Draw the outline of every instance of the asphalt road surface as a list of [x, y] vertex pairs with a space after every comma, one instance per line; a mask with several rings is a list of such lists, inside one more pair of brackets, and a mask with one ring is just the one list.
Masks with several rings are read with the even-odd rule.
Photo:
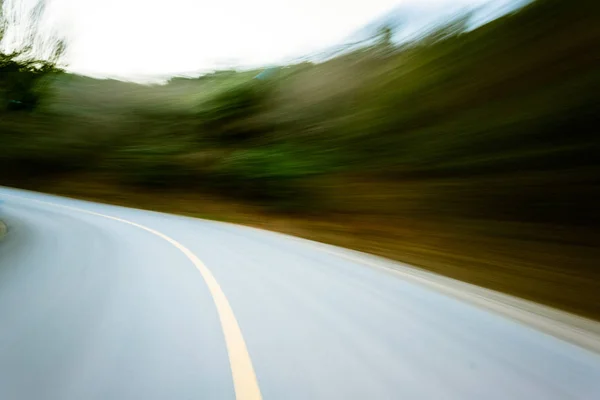
[[283, 235], [221, 223], [80, 201], [9, 189], [0, 189], [0, 217], [9, 228], [0, 243], [0, 400], [300, 399], [466, 399], [505, 400], [600, 399], [600, 358], [598, 354], [394, 274]]

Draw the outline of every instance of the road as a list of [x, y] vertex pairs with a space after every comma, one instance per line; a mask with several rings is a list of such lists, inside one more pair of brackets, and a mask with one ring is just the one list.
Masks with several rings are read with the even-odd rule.
[[600, 399], [600, 355], [463, 300], [349, 256], [279, 234], [222, 223], [106, 205], [4, 188], [0, 190], [0, 217], [9, 228], [0, 245], [0, 400], [190, 399], [512, 399]]

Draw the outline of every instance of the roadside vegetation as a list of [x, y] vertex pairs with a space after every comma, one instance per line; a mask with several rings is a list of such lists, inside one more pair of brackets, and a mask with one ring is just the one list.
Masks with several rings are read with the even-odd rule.
[[220, 71], [194, 79], [174, 78], [164, 85], [144, 85], [61, 73], [54, 62], [25, 61], [15, 53], [0, 55], [0, 183], [9, 185], [265, 227], [399, 259], [453, 277], [600, 319], [600, 2], [592, 1], [537, 0], [522, 9], [469, 32], [462, 17], [412, 42], [398, 46], [391, 43], [391, 32], [384, 26], [380, 41], [321, 63], [306, 62], [280, 67], [263, 79], [255, 78], [261, 71]]

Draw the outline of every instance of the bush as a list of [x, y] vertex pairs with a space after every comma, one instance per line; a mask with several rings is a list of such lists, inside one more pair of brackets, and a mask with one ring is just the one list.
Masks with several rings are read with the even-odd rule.
[[104, 166], [108, 171], [112, 171], [123, 183], [133, 184], [150, 188], [160, 189], [181, 186], [191, 182], [192, 178], [192, 171], [184, 165], [178, 162], [176, 157], [183, 150], [176, 144], [174, 145], [130, 145], [118, 149], [110, 155], [106, 161]]
[[266, 99], [268, 95], [268, 84], [256, 81], [251, 81], [223, 90], [202, 105], [202, 109], [199, 116], [209, 135], [224, 144], [232, 144], [260, 137], [267, 130], [267, 126], [258, 120], [258, 116], [264, 109]]
[[271, 146], [260, 149], [239, 150], [224, 158], [215, 169], [213, 177], [216, 186], [224, 192], [252, 200], [258, 201], [277, 209], [289, 211], [306, 210], [311, 202], [306, 201], [308, 194], [303, 185], [303, 180], [318, 173], [318, 169], [310, 159], [299, 157], [288, 149], [278, 146]]
[[8, 54], [0, 53], [0, 95], [1, 109], [9, 111], [32, 111], [39, 105], [42, 99], [46, 96], [51, 76], [61, 72], [54, 63], [46, 61], [42, 61], [24, 58], [22, 54], [17, 52]]

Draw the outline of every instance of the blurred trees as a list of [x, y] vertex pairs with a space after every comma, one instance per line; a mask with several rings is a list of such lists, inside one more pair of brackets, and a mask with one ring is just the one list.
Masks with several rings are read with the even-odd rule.
[[377, 36], [377, 43], [379, 50], [383, 55], [387, 55], [392, 51], [394, 46], [393, 41], [393, 30], [391, 25], [387, 24], [380, 27]]
[[[19, 12], [14, 10], [15, 2], [0, 2], [0, 109], [7, 111], [21, 110], [32, 111], [48, 93], [50, 81], [50, 77], [62, 71], [56, 64], [64, 52], [65, 46], [64, 42], [58, 39], [51, 41], [50, 48], [44, 49], [47, 57], [43, 59], [36, 55], [37, 45], [36, 26], [19, 26], [22, 31], [17, 36], [19, 40], [9, 43], [5, 43], [5, 35], [11, 24], [18, 22]], [[28, 21], [34, 24], [38, 24], [44, 13], [45, 0], [40, 0], [29, 10]], [[11, 20], [6, 18], [6, 12], [11, 14]], [[7, 10], [8, 5], [14, 8]]]
[[[430, 215], [481, 217], [495, 213], [509, 219], [596, 221], [600, 218], [592, 205], [596, 195], [581, 179], [597, 167], [598, 142], [595, 127], [598, 107], [600, 35], [597, 3], [590, 0], [572, 3], [555, 0], [538, 0], [520, 11], [468, 32], [469, 15], [461, 16], [427, 33], [415, 42], [395, 48], [391, 26], [381, 27], [379, 38], [370, 49], [360, 49], [319, 64], [306, 63], [284, 67], [269, 80], [253, 79], [259, 71], [229, 71], [207, 75], [199, 79], [174, 79], [167, 85], [154, 87], [65, 75], [53, 81], [46, 79], [57, 71], [56, 57], [44, 62], [31, 57], [27, 47], [2, 54], [0, 85], [5, 107], [35, 108], [46, 89], [56, 93], [45, 114], [32, 119], [4, 118], [2, 130], [28, 137], [27, 145], [15, 140], [5, 158], [24, 164], [56, 164], [116, 177], [118, 181], [153, 187], [186, 187], [190, 190], [216, 190], [235, 196], [257, 199], [269, 206], [294, 203], [307, 210], [341, 210], [391, 214], [421, 212]], [[389, 194], [359, 205], [320, 185], [323, 180], [333, 185], [341, 175], [387, 183]], [[422, 201], [411, 203], [412, 210], [399, 200], [404, 180], [439, 180], [461, 182], [453, 191], [446, 188], [437, 193], [421, 192]], [[551, 177], [550, 171], [571, 171], [564, 179], [579, 183], [566, 185], [563, 195], [538, 196], [535, 191], [550, 190], [548, 185], [531, 185], [524, 175]], [[504, 176], [510, 183], [494, 186], [494, 191], [478, 192], [481, 177]], [[318, 203], [301, 199], [309, 191], [328, 201]], [[380, 57], [382, 46], [393, 50]]]
[[[4, 118], [2, 130], [28, 139], [27, 146], [15, 140], [4, 157], [30, 165], [39, 161], [110, 175], [124, 182], [151, 187], [186, 187], [190, 190], [215, 190], [235, 196], [256, 199], [269, 207], [294, 203], [307, 210], [341, 210], [392, 214], [421, 212], [431, 216], [487, 217], [495, 213], [503, 218], [586, 223], [600, 219], [593, 205], [597, 195], [592, 177], [598, 166], [597, 110], [600, 90], [599, 66], [600, 38], [598, 3], [590, 0], [574, 3], [551, 0], [539, 0], [517, 12], [469, 32], [469, 15], [460, 16], [409, 44], [394, 47], [392, 26], [384, 26], [370, 49], [360, 49], [319, 64], [289, 65], [268, 80], [256, 80], [257, 70], [208, 74], [200, 79], [173, 79], [168, 85], [152, 87], [66, 75], [54, 81], [47, 79], [57, 72], [56, 57], [42, 62], [31, 56], [30, 45], [0, 55], [0, 87], [4, 108], [34, 109], [51, 88], [57, 97], [47, 105], [46, 114], [32, 119]], [[333, 186], [339, 176], [354, 176], [387, 184], [389, 194], [359, 205], [348, 195], [344, 200], [319, 182], [326, 181]], [[455, 182], [454, 190], [420, 193], [422, 200], [406, 208], [401, 187], [406, 180]], [[531, 182], [547, 182], [558, 171], [567, 171], [562, 195], [551, 193], [551, 185]], [[507, 183], [479, 192], [481, 177], [507, 179]], [[327, 200], [321, 203], [302, 200], [307, 191]], [[393, 50], [380, 57], [382, 47]], [[61, 45], [53, 52], [60, 55]]]
[[7, 110], [22, 110], [31, 111], [37, 107], [42, 99], [47, 95], [50, 83], [49, 78], [53, 75], [62, 71], [51, 61], [32, 59], [22, 52], [4, 53], [0, 52], [0, 100], [2, 109]]
[[254, 80], [221, 90], [201, 106], [201, 111], [199, 116], [206, 131], [210, 135], [214, 135], [215, 139], [223, 144], [233, 144], [238, 142], [257, 138], [267, 130], [266, 126], [255, 119], [265, 108], [265, 104], [268, 94], [268, 83]]

